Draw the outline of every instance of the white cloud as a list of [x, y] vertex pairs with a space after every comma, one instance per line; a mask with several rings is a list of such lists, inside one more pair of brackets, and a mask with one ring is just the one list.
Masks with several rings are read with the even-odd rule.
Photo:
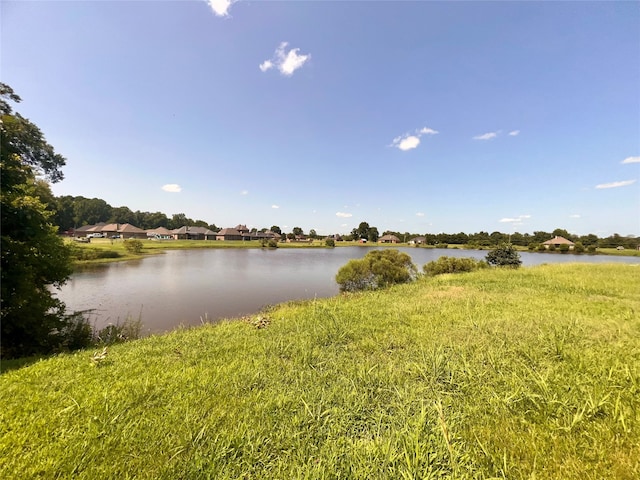
[[418, 212], [417, 214], [416, 212], [416, 216], [420, 217], [424, 217], [426, 215], [422, 212]]
[[616, 188], [630, 185], [636, 182], [635, 178], [634, 180], [630, 180], [614, 182], [603, 184], [596, 185], [596, 189]]
[[515, 136], [519, 135], [520, 131], [521, 130], [513, 130], [508, 133], [509, 136]]
[[501, 223], [514, 223], [514, 225], [523, 225], [522, 220], [531, 218], [531, 215], [525, 214], [524, 215], [520, 215], [514, 218], [507, 217], [500, 220], [498, 221]]
[[337, 211], [336, 216], [343, 218], [348, 218], [352, 217], [352, 213], [338, 212]]
[[247, 190], [242, 190], [240, 193], [240, 195], [248, 195], [249, 193], [249, 191]]
[[238, 0], [206, 0], [210, 7], [213, 11], [215, 15], [222, 17], [228, 16], [229, 9], [233, 3]]
[[474, 136], [473, 139], [476, 140], [489, 140], [497, 137], [499, 131], [497, 132], [490, 132], [480, 135]]
[[265, 72], [275, 66], [284, 76], [291, 76], [294, 72], [300, 68], [311, 58], [311, 54], [299, 54], [300, 48], [293, 48], [288, 51], [286, 51], [289, 42], [282, 42], [277, 48], [272, 59], [265, 60], [259, 67], [261, 71]]
[[272, 209], [277, 209], [281, 208], [279, 206], [274, 204], [274, 205], [271, 206]]
[[624, 159], [621, 163], [623, 164], [640, 163], [640, 156], [634, 156], [632, 157], [628, 157]]
[[403, 151], [414, 149], [418, 147], [420, 143], [420, 137], [423, 135], [434, 135], [440, 133], [437, 131], [427, 127], [425, 127], [416, 130], [414, 134], [407, 133], [403, 135], [398, 136], [394, 138], [390, 146], [395, 147]]
[[581, 215], [579, 214], [573, 214], [568, 216], [570, 217], [568, 218], [573, 218], [578, 219], [576, 218], [581, 218]]
[[270, 60], [265, 60], [261, 65], [260, 63], [259, 67], [262, 72], [265, 72], [270, 69], [273, 68], [274, 65], [272, 61]]
[[403, 138], [397, 142], [397, 146], [400, 150], [405, 151], [416, 148], [420, 143], [419, 137], [415, 136], [410, 136]]
[[172, 193], [177, 193], [181, 192], [182, 189], [180, 185], [176, 184], [166, 184], [161, 187], [164, 191]]

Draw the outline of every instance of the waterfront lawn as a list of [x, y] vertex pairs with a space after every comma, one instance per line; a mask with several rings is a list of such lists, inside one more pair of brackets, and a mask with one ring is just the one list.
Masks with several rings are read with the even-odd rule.
[[5, 479], [44, 478], [230, 479], [245, 478], [425, 479], [432, 478], [586, 479], [640, 479], [640, 267], [629, 265], [554, 264], [515, 270], [489, 269], [470, 273], [426, 278], [385, 291], [285, 304], [245, 321], [224, 322], [113, 346], [102, 359], [89, 350], [52, 358], [0, 375], [0, 476]]

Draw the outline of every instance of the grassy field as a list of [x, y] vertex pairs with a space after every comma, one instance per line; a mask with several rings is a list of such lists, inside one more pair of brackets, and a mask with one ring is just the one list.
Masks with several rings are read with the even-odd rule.
[[50, 478], [225, 479], [409, 479], [450, 478], [571, 479], [640, 479], [640, 267], [625, 265], [554, 264], [515, 270], [495, 269], [423, 279], [390, 290], [281, 305], [249, 319], [199, 327], [113, 346], [102, 359], [89, 350], [49, 359], [0, 375], [0, 477], [4, 479]]

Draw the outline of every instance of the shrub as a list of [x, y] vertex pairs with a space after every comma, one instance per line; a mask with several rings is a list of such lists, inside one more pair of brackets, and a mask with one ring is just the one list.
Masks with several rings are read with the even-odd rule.
[[426, 275], [433, 276], [448, 273], [456, 273], [469, 272], [483, 268], [487, 268], [488, 264], [484, 261], [471, 258], [459, 258], [443, 256], [438, 259], [438, 260], [430, 262], [424, 265], [423, 270]]
[[[540, 249], [541, 245], [536, 243], [530, 243], [528, 246], [528, 250], [531, 251], [541, 250]], [[544, 246], [541, 247], [544, 249]]]
[[559, 249], [561, 253], [565, 253], [569, 252], [570, 248], [571, 247], [567, 244], [561, 244], [559, 247]]
[[351, 260], [339, 270], [336, 276], [336, 281], [339, 285], [341, 291], [374, 290], [396, 284], [409, 282], [415, 278], [417, 270], [409, 255], [393, 249], [375, 250], [368, 253], [361, 259]]
[[542, 252], [544, 252], [548, 250], [545, 245], [541, 244], [539, 244], [537, 248], [537, 251]]
[[74, 246], [71, 246], [71, 257], [77, 261], [90, 260], [94, 260], [104, 258], [116, 258], [120, 257], [120, 253], [116, 251], [112, 250], [107, 250], [95, 248], [82, 248]]
[[590, 254], [595, 254], [597, 250], [597, 247], [594, 245], [589, 245], [587, 248], [587, 252]]
[[573, 252], [577, 254], [580, 254], [584, 252], [585, 250], [585, 249], [584, 245], [580, 242], [576, 242], [574, 246]]
[[327, 238], [325, 241], [325, 245], [332, 248], [335, 247], [335, 240], [332, 238]]
[[143, 248], [143, 244], [141, 240], [133, 239], [128, 239], [123, 242], [124, 247], [127, 251], [128, 252], [134, 254], [140, 254]]
[[485, 260], [491, 265], [503, 267], [518, 268], [522, 263], [519, 253], [515, 249], [511, 243], [500, 243], [498, 247], [488, 253]]

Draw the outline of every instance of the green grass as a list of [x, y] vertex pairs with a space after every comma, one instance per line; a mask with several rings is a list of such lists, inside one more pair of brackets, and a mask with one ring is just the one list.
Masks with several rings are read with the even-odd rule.
[[489, 270], [427, 278], [389, 290], [281, 305], [261, 313], [262, 321], [235, 321], [178, 331], [111, 347], [102, 361], [90, 350], [52, 358], [0, 375], [0, 478], [273, 479], [402, 479], [457, 478], [562, 479], [640, 479], [640, 267], [624, 265], [555, 264], [515, 270]]

